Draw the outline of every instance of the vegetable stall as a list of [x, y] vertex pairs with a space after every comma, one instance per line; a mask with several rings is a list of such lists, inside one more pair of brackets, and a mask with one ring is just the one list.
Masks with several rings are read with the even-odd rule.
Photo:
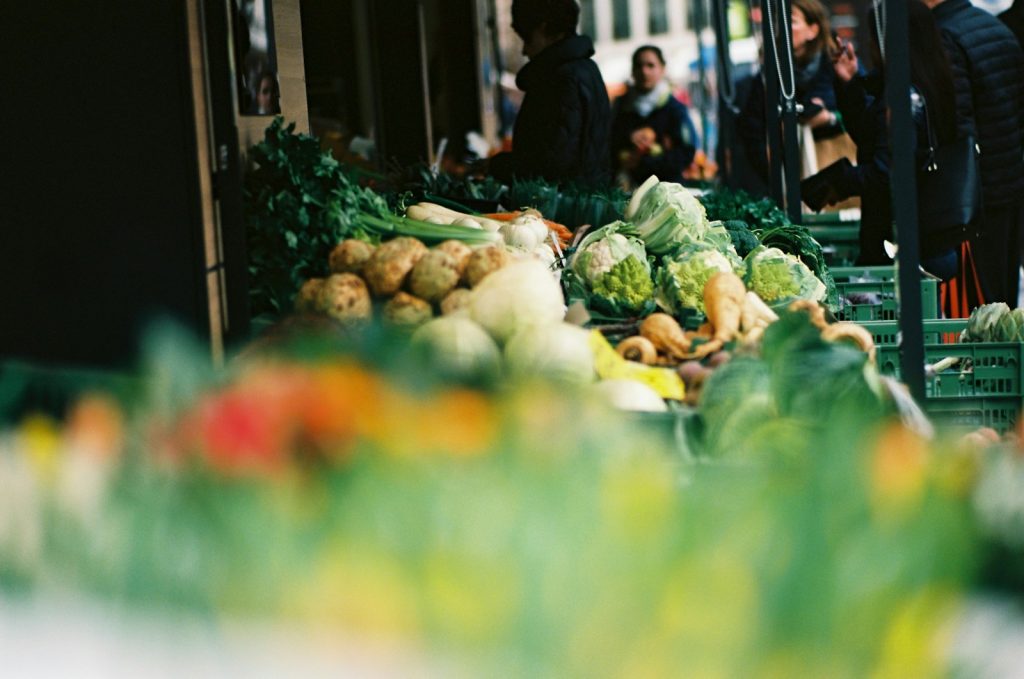
[[469, 205], [418, 184], [358, 176], [277, 120], [252, 155], [258, 164], [247, 185], [252, 300], [263, 329], [224, 366], [213, 371], [188, 338], [168, 328], [152, 332], [147, 358], [120, 392], [89, 387], [65, 408], [18, 417], [0, 435], [0, 602], [80, 596], [137, 615], [275, 625], [349, 640], [351, 648], [388, 648], [418, 667], [458, 674], [627, 676], [724, 675], [758, 676], [976, 673], [992, 651], [962, 642], [992, 611], [982, 593], [1017, 598], [1024, 583], [1024, 534], [1019, 507], [1022, 312], [984, 307], [960, 328], [933, 327], [932, 391], [923, 405], [909, 398], [892, 357], [898, 331], [884, 313], [893, 296], [881, 285], [865, 295], [848, 279], [893, 272], [831, 272], [818, 241], [768, 203], [725, 192], [697, 196], [679, 185], [651, 180], [628, 197], [571, 191], [576, 218], [600, 216], [598, 223], [560, 223], [546, 209], [563, 201], [538, 185], [504, 188], [497, 203]]

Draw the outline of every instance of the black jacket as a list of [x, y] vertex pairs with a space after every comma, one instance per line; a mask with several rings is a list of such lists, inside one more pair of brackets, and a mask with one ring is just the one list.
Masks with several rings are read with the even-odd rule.
[[[952, 38], [954, 49], [960, 51], [967, 68], [969, 86], [958, 87], [958, 111], [970, 108], [973, 112], [981, 154], [981, 167], [983, 194], [986, 208], [1004, 206], [1021, 200], [1024, 189], [1024, 163], [1022, 141], [1022, 117], [1024, 113], [1024, 53], [1013, 34], [1005, 25], [989, 13], [975, 7], [967, 0], [946, 0], [932, 10], [940, 28]], [[959, 59], [951, 55], [951, 62]]]
[[1021, 0], [1015, 0], [1012, 6], [1004, 12], [997, 16], [1012, 32], [1018, 41], [1018, 43], [1024, 47], [1024, 2]]
[[489, 171], [497, 178], [508, 182], [512, 177], [538, 177], [557, 182], [603, 183], [611, 179], [608, 171], [609, 153], [610, 104], [605, 85], [596, 63], [590, 58], [594, 53], [592, 41], [587, 36], [573, 35], [548, 47], [528, 62], [517, 75], [516, 83], [525, 95], [513, 129], [513, 150], [492, 159]]
[[627, 93], [617, 99], [613, 108], [613, 119], [611, 135], [612, 167], [618, 167], [621, 153], [633, 151], [631, 136], [634, 131], [647, 127], [651, 128], [655, 133], [661, 152], [643, 156], [637, 166], [630, 171], [630, 176], [634, 183], [640, 184], [653, 174], [663, 181], [681, 182], [683, 172], [694, 159], [696, 135], [686, 106], [668, 92], [665, 101], [645, 116], [635, 110], [636, 92], [631, 88]]

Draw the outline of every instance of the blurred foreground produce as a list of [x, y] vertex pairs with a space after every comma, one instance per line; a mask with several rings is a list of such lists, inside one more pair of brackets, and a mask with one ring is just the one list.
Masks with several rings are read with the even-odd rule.
[[73, 589], [149, 611], [172, 607], [225, 618], [253, 618], [375, 639], [447, 659], [463, 674], [517, 676], [941, 676], [949, 668], [944, 639], [975, 579], [981, 554], [970, 494], [983, 457], [928, 441], [900, 423], [868, 377], [864, 352], [823, 342], [806, 315], [790, 314], [767, 327], [761, 358], [738, 357], [718, 367], [705, 388], [698, 413], [683, 422], [696, 445], [684, 451], [649, 420], [609, 410], [586, 389], [540, 380], [460, 385], [440, 378], [407, 339], [372, 324], [347, 339], [306, 337], [241, 358], [226, 372], [211, 374], [199, 359], [183, 360], [180, 337], [156, 343], [144, 379], [147, 396], [126, 406], [99, 395], [81, 400], [64, 421], [30, 417], [0, 438], [0, 584], [8, 593]]

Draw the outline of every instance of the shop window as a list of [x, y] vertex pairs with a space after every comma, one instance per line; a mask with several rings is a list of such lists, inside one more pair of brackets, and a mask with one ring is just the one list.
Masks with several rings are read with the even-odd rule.
[[648, 30], [651, 35], [657, 35], [669, 32], [669, 22], [667, 6], [667, 0], [649, 0], [649, 11]]
[[613, 16], [613, 38], [617, 40], [628, 39], [631, 35], [629, 0], [613, 0], [612, 4]]
[[585, 35], [589, 36], [593, 39], [597, 39], [596, 17], [595, 13], [594, 0], [581, 0], [580, 3], [581, 12], [580, 17], [580, 32]]

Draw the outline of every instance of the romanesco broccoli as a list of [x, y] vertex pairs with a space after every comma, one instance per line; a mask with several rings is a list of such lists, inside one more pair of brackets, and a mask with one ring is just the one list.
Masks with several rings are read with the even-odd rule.
[[595, 280], [592, 288], [594, 293], [630, 309], [639, 309], [651, 298], [653, 291], [653, 283], [646, 262], [642, 262], [634, 256], [629, 256], [615, 264], [609, 271]]

